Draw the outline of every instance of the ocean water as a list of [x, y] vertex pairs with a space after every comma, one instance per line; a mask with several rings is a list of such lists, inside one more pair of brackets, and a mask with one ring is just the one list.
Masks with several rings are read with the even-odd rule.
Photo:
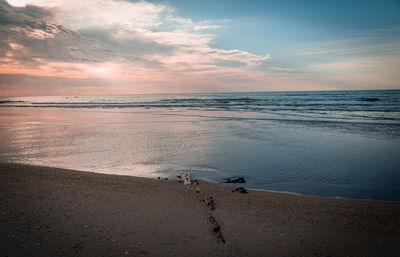
[[158, 95], [49, 96], [37, 97], [0, 97], [0, 162], [15, 162], [105, 173], [153, 177], [164, 177], [175, 178], [178, 172], [189, 170], [194, 177], [222, 183], [225, 177], [244, 176], [247, 181], [244, 187], [322, 196], [388, 200], [400, 201], [400, 90], [382, 90], [377, 91], [274, 92]]

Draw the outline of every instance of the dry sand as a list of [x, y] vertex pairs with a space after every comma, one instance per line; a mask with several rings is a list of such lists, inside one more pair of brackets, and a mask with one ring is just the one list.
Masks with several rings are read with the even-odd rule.
[[[107, 175], [51, 168], [8, 164], [0, 164], [0, 221], [0, 256], [275, 256], [400, 256], [400, 202], [392, 202], [326, 198], [250, 190], [248, 195], [232, 191], [233, 187], [202, 181], [196, 186], [187, 187], [174, 181], [169, 181], [123, 176]], [[209, 219], [211, 214], [219, 224], [225, 243], [216, 237]], [[201, 199], [211, 196], [215, 199], [215, 210], [211, 211], [209, 206]], [[196, 193], [196, 187], [200, 187], [200, 193]]]

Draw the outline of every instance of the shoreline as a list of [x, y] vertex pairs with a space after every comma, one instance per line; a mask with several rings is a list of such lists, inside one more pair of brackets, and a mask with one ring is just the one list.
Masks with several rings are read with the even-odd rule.
[[[268, 189], [256, 188], [250, 188], [246, 187], [246, 183], [242, 184], [238, 183], [237, 184], [233, 183], [232, 184], [226, 183], [210, 180], [199, 178], [197, 180], [213, 184], [225, 186], [234, 188], [239, 187], [243, 187], [247, 190], [254, 191], [266, 192], [291, 195], [315, 197], [331, 199], [357, 200], [364, 201], [392, 202], [396, 203], [400, 203], [400, 200], [391, 200], [377, 199], [359, 198], [355, 198], [340, 196], [328, 196], [308, 194], [288, 191], [281, 191]], [[115, 173], [99, 172], [84, 170], [77, 170], [68, 168], [45, 166], [35, 165], [24, 163], [0, 162], [0, 165], [5, 165], [9, 164], [14, 165], [18, 165], [30, 167], [38, 167], [69, 171], [76, 172], [82, 172], [92, 174], [96, 174], [114, 176], [129, 177], [149, 179], [154, 180], [158, 180], [156, 176], [152, 177], [142, 176], [128, 175]], [[166, 179], [170, 181], [176, 181], [176, 177], [160, 177], [160, 180], [164, 180]]]
[[[172, 180], [161, 180], [121, 175], [112, 175], [45, 167], [6, 163], [0, 163], [0, 184], [1, 235], [0, 252], [2, 256], [185, 256], [381, 256], [400, 256], [400, 202], [311, 196], [246, 188], [248, 194], [233, 192], [234, 187], [199, 179], [199, 184], [187, 187]], [[210, 216], [214, 217], [225, 243], [219, 239]], [[214, 211], [204, 201], [208, 201], [213, 198]]]

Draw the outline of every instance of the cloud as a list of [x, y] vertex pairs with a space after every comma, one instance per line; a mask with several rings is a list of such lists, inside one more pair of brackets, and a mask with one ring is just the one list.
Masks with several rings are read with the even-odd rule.
[[[137, 85], [163, 84], [174, 83], [196, 71], [212, 71], [222, 74], [234, 67], [238, 67], [234, 72], [251, 69], [269, 60], [269, 55], [259, 56], [246, 51], [234, 49], [218, 49], [210, 46], [216, 36], [213, 32], [221, 28], [226, 21], [206, 21], [195, 22], [188, 18], [180, 17], [172, 7], [162, 4], [156, 4], [144, 1], [133, 2], [112, 0], [69, 1], [65, 0], [26, 0], [24, 7], [14, 7], [0, 0], [0, 74], [23, 74], [29, 76], [48, 77], [46, 76], [74, 79], [114, 79], [122, 84], [129, 83]], [[201, 81], [206, 81], [207, 74], [201, 73], [206, 78], [197, 78]], [[191, 89], [196, 92], [202, 89]]]
[[[19, 75], [31, 78], [36, 77], [44, 81], [44, 84], [54, 82], [57, 77], [63, 81], [62, 85], [66, 85], [66, 81], [83, 86], [75, 80], [95, 80], [104, 79], [114, 87], [118, 86], [121, 92], [167, 92], [171, 90], [177, 92], [202, 91], [206, 88], [212, 91], [219, 91], [227, 85], [244, 85], [240, 81], [255, 72], [250, 69], [269, 60], [269, 55], [259, 56], [246, 51], [234, 49], [218, 49], [210, 46], [215, 36], [212, 32], [221, 28], [221, 24], [228, 21], [207, 21], [195, 22], [188, 18], [180, 17], [172, 7], [143, 1], [134, 2], [111, 0], [72, 1], [60, 0], [25, 0], [25, 7], [12, 7], [4, 1], [0, 1], [0, 73], [12, 75], [7, 82]], [[38, 94], [50, 85], [37, 88]], [[20, 81], [13, 84], [13, 89], [17, 85], [21, 85]], [[75, 90], [77, 86], [71, 86], [71, 90]], [[206, 85], [213, 85], [214, 89]]]
[[392, 27], [392, 28], [369, 30], [370, 31], [350, 31], [345, 38], [323, 41], [302, 43], [295, 46], [290, 52], [293, 60], [300, 60], [302, 73], [330, 84], [335, 86], [339, 89], [346, 89], [346, 87], [356, 89], [369, 88], [367, 89], [386, 88], [399, 88], [400, 52], [400, 27]]
[[67, 95], [76, 94], [76, 92], [80, 92], [80, 94], [93, 94], [93, 92], [102, 92], [102, 94], [117, 94], [121, 93], [121, 86], [127, 86], [118, 81], [118, 87], [116, 87], [115, 82], [110, 80], [91, 78], [81, 79], [50, 76], [36, 76], [17, 74], [0, 74], [0, 92], [5, 96], [9, 96], [22, 95], [26, 96], [35, 95]]
[[[1, 94], [36, 94], [125, 93], [153, 93], [241, 91], [332, 89], [336, 88], [336, 84], [349, 85], [345, 80], [355, 84], [359, 81], [373, 85], [378, 80], [365, 75], [367, 70], [378, 78], [389, 75], [388, 87], [394, 87], [399, 81], [393, 72], [400, 65], [395, 60], [400, 50], [398, 37], [387, 38], [381, 35], [389, 35], [379, 31], [354, 35], [345, 39], [299, 44], [290, 52], [293, 60], [300, 60], [301, 65], [291, 65], [290, 61], [276, 62], [267, 53], [262, 55], [239, 49], [226, 49], [213, 47], [214, 41], [229, 20], [205, 20], [196, 22], [189, 18], [183, 17], [171, 6], [161, 3], [151, 3], [146, 1], [102, 0], [68, 1], [64, 0], [26, 0], [18, 7], [10, 6], [5, 0], [0, 0], [0, 74]], [[341, 75], [342, 80], [338, 81], [337, 74]], [[369, 81], [362, 79], [368, 77]]]
[[[113, 58], [129, 60], [155, 61], [155, 56], [161, 56], [164, 64], [170, 65], [176, 59], [181, 66], [183, 59], [190, 65], [195, 63], [210, 62], [221, 60], [233, 60], [247, 65], [252, 66], [267, 60], [268, 56], [261, 57], [244, 51], [234, 50], [214, 49], [209, 46], [215, 35], [204, 32], [219, 27], [206, 21], [195, 23], [191, 19], [179, 17], [171, 7], [160, 4], [155, 4], [144, 1], [133, 2], [109, 0], [74, 1], [58, 0], [49, 1], [45, 0], [26, 0], [26, 8], [12, 8], [2, 5], [8, 11], [6, 28], [11, 30], [8, 36], [8, 41], [14, 41], [23, 45], [42, 58], [62, 60], [78, 59], [92, 61], [107, 61]], [[29, 18], [25, 11], [33, 8], [45, 15], [38, 15], [36, 19]], [[205, 59], [201, 56], [208, 53], [213, 56]], [[16, 17], [14, 13], [21, 13], [20, 17]], [[49, 52], [39, 48], [44, 46]], [[181, 58], [181, 53], [187, 57]], [[4, 30], [2, 34], [6, 34]]]
[[396, 28], [384, 29], [379, 29], [360, 32], [353, 31], [349, 32], [347, 36], [341, 39], [337, 39], [314, 42], [300, 43], [295, 46], [295, 48], [290, 51], [293, 56], [314, 56], [323, 55], [329, 57], [339, 56], [382, 55], [400, 55], [400, 27], [394, 27]]
[[56, 34], [60, 32], [60, 30], [55, 26], [47, 25], [40, 29], [35, 28], [27, 29], [29, 28], [19, 27], [13, 27], [9, 29], [12, 31], [16, 31], [14, 32], [25, 34], [25, 36], [36, 39], [43, 39], [50, 38], [54, 38]]

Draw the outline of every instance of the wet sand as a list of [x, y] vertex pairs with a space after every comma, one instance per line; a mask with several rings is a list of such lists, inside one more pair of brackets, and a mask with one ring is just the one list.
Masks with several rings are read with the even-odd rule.
[[[188, 187], [173, 181], [99, 174], [59, 169], [12, 164], [0, 164], [0, 256], [7, 256], [400, 256], [400, 202], [392, 202], [327, 198], [251, 190], [246, 194], [232, 192], [233, 187], [203, 181]], [[220, 227], [219, 231], [225, 242], [212, 230], [215, 226], [210, 220], [211, 215]], [[202, 200], [214, 198], [215, 211]], [[197, 194], [196, 187], [201, 190]]]

